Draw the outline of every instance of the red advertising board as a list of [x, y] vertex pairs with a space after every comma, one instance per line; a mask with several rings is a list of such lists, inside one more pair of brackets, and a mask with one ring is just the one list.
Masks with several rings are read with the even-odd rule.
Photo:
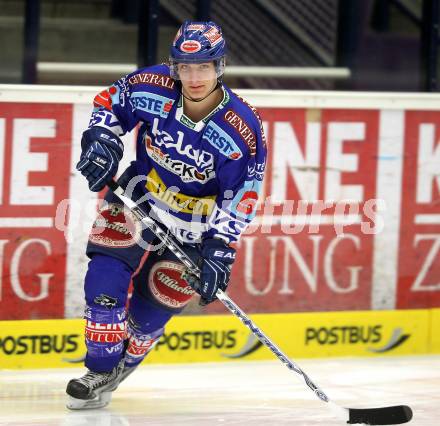
[[[230, 294], [247, 312], [258, 312], [370, 309], [373, 241], [374, 235], [363, 232], [371, 223], [365, 201], [375, 199], [376, 188], [378, 125], [378, 110], [314, 110], [278, 108], [274, 109], [259, 109], [265, 125], [269, 154], [265, 178], [265, 195], [255, 221], [265, 224], [243, 236], [230, 287]], [[212, 311], [221, 312], [223, 306], [212, 306]], [[340, 200], [350, 200], [346, 205]]]
[[[247, 312], [281, 312], [439, 307], [440, 300], [440, 111], [369, 108], [307, 108], [267, 107], [258, 109], [262, 117], [268, 142], [268, 160], [263, 191], [255, 220], [240, 240], [238, 255], [228, 293]], [[52, 318], [81, 315], [83, 304], [81, 289], [86, 262], [83, 246], [89, 229], [78, 220], [70, 241], [66, 242], [66, 232], [55, 229], [55, 214], [58, 204], [65, 199], [79, 200], [78, 206], [86, 205], [89, 195], [86, 184], [72, 170], [73, 158], [79, 153], [80, 133], [86, 124], [90, 109], [81, 104], [2, 102], [0, 109], [0, 319]], [[225, 313], [225, 308], [219, 303], [210, 305], [203, 313]]]
[[415, 308], [436, 307], [440, 306], [440, 142], [440, 112], [412, 111], [407, 111], [405, 118], [404, 164], [402, 188], [403, 195], [400, 235], [401, 242], [400, 246], [398, 275], [399, 279], [397, 308]]
[[55, 318], [64, 316], [64, 296], [66, 273], [66, 244], [63, 234], [54, 228], [54, 219], [57, 205], [62, 200], [69, 197], [71, 142], [72, 126], [72, 107], [68, 105], [46, 104], [0, 103], [0, 160], [1, 164], [0, 187], [0, 252], [1, 266], [0, 289], [0, 319]]

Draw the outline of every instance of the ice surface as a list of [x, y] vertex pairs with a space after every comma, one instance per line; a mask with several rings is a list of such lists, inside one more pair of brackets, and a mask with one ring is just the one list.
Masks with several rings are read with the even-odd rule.
[[[115, 393], [109, 407], [104, 409], [73, 412], [66, 409], [65, 387], [69, 379], [83, 374], [83, 369], [11, 371], [0, 370], [0, 425], [90, 426], [187, 425], [225, 425], [256, 426], [263, 425], [328, 426], [344, 424], [331, 409], [329, 405], [319, 400], [296, 373], [289, 370], [278, 361], [260, 362], [237, 362], [181, 365], [147, 365], [141, 367], [123, 383]], [[304, 360], [295, 360], [333, 401], [340, 405], [354, 408], [406, 404], [414, 409], [414, 418], [410, 424], [421, 426], [435, 426], [440, 424], [440, 356], [393, 357]]]

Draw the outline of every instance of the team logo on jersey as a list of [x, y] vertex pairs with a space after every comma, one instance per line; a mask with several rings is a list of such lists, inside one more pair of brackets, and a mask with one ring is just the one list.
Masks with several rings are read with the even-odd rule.
[[144, 139], [145, 147], [148, 156], [159, 165], [176, 175], [184, 182], [194, 182], [205, 183], [215, 177], [215, 172], [213, 168], [209, 167], [199, 171], [195, 166], [185, 163], [184, 161], [172, 159], [169, 153], [165, 153], [158, 147], [154, 145], [150, 136], [146, 135]]
[[163, 118], [167, 118], [168, 114], [172, 107], [174, 100], [166, 97], [151, 93], [147, 92], [136, 92], [131, 95], [130, 102], [132, 106], [133, 110], [140, 110], [148, 112], [154, 115], [158, 115]]
[[186, 40], [181, 44], [180, 49], [182, 52], [189, 53], [195, 53], [201, 50], [201, 43], [195, 40]]
[[158, 129], [159, 120], [154, 118], [152, 130], [152, 133], [155, 137], [155, 144], [160, 147], [163, 146], [168, 149], [175, 149], [177, 153], [194, 161], [198, 167], [202, 168], [213, 167], [214, 165], [214, 158], [211, 153], [195, 148], [190, 143], [184, 144], [183, 140], [184, 138], [184, 133], [180, 131], [177, 131], [177, 140], [175, 140], [168, 132]]
[[[148, 155], [158, 164], [180, 177], [183, 182], [194, 182], [205, 183], [215, 177], [214, 160], [213, 154], [200, 149], [195, 148], [190, 144], [184, 144], [184, 133], [178, 130], [176, 139], [168, 132], [158, 129], [159, 119], [155, 118], [153, 124], [151, 131], [153, 138], [145, 134], [144, 138], [145, 148]], [[173, 151], [195, 163], [196, 164], [190, 164], [183, 159], [177, 158]], [[162, 151], [161, 147], [166, 148]]]
[[252, 131], [248, 125], [237, 113], [232, 110], [229, 110], [225, 113], [224, 118], [227, 123], [231, 125], [238, 132], [240, 136], [248, 146], [252, 155], [256, 155], [256, 139], [255, 135]]
[[241, 151], [234, 141], [231, 136], [226, 133], [223, 129], [213, 122], [209, 122], [207, 126], [203, 135], [203, 139], [207, 140], [210, 144], [220, 151], [220, 153], [229, 158], [235, 160], [240, 159], [243, 155]]
[[171, 308], [182, 308], [188, 303], [195, 292], [181, 276], [185, 268], [183, 264], [171, 261], [158, 261], [150, 270], [148, 281], [148, 287], [155, 298], [162, 304]]
[[216, 196], [212, 195], [201, 197], [189, 196], [178, 191], [178, 188], [174, 187], [168, 188], [162, 180], [155, 169], [153, 168], [147, 176], [147, 182], [145, 186], [148, 191], [154, 198], [167, 206], [176, 213], [185, 213], [206, 216], [211, 213], [215, 205]]

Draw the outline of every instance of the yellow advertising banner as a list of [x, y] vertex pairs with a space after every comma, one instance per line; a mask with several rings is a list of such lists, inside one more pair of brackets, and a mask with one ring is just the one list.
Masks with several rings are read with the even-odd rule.
[[69, 366], [67, 359], [82, 357], [85, 352], [83, 320], [73, 319], [61, 319], [57, 320], [0, 321], [0, 368], [4, 369], [55, 368]]
[[[256, 325], [286, 354], [293, 359], [315, 357], [365, 356], [417, 354], [440, 352], [440, 309], [430, 310], [369, 311], [353, 311], [314, 313], [258, 314], [250, 316]], [[207, 316], [177, 316], [170, 321], [162, 338], [146, 359], [145, 363], [178, 363], [238, 360], [264, 360], [273, 359], [274, 355], [233, 315], [211, 315]], [[81, 365], [85, 352], [83, 333], [83, 319], [65, 320], [2, 321], [0, 335], [0, 368], [10, 369], [31, 368], [57, 368]]]
[[440, 353], [440, 309], [432, 309], [431, 312], [431, 323], [430, 328], [431, 332], [429, 352], [434, 353]]

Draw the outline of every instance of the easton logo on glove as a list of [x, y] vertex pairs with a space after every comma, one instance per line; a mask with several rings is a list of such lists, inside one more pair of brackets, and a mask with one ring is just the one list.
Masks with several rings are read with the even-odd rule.
[[200, 247], [201, 258], [200, 259], [200, 283], [197, 289], [201, 297], [200, 305], [205, 305], [216, 300], [216, 294], [218, 289], [225, 291], [229, 282], [231, 270], [231, 266], [235, 259], [236, 252], [233, 248], [228, 246], [223, 240], [214, 238], [208, 238], [203, 241]]
[[236, 256], [235, 250], [231, 249], [234, 251], [229, 250], [227, 251], [218, 250], [214, 251], [213, 256], [214, 258], [221, 259], [225, 260], [230, 259], [232, 262], [235, 261], [235, 254]]
[[80, 159], [76, 167], [87, 180], [91, 191], [97, 192], [101, 190], [110, 182], [117, 172], [119, 162], [123, 155], [123, 144], [121, 140], [109, 130], [96, 126], [90, 128], [84, 132], [81, 142], [82, 151]]
[[114, 135], [113, 134], [111, 135], [107, 133], [102, 132], [99, 134], [99, 138], [106, 140], [112, 143], [112, 144], [116, 144], [119, 148], [119, 149], [123, 151], [124, 150], [124, 146], [121, 140]]

